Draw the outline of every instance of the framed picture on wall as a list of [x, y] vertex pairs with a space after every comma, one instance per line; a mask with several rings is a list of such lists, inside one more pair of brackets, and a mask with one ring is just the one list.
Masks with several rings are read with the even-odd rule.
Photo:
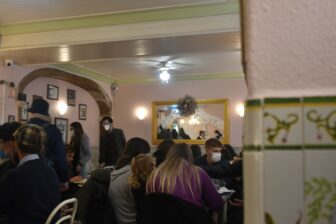
[[71, 106], [75, 106], [76, 104], [76, 91], [71, 89], [67, 89], [67, 105]]
[[34, 100], [37, 99], [43, 99], [43, 97], [38, 95], [33, 95], [32, 99]]
[[22, 107], [21, 108], [21, 120], [23, 121], [27, 121], [28, 119], [28, 113], [27, 109], [29, 108], [29, 102], [24, 102]]
[[15, 122], [15, 115], [8, 115], [8, 123]]
[[79, 120], [86, 120], [87, 114], [87, 105], [83, 104], [79, 104]]
[[68, 130], [68, 119], [55, 117], [54, 122], [54, 123], [60, 131], [62, 135], [62, 140], [63, 138], [64, 143], [67, 143]]
[[47, 99], [56, 100], [58, 100], [59, 92], [59, 87], [52, 85], [48, 84], [47, 87]]

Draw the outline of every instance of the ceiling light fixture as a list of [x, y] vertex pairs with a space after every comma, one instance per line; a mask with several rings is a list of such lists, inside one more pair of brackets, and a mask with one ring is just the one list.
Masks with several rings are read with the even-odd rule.
[[165, 70], [160, 73], [160, 78], [163, 82], [168, 83], [169, 79], [170, 79], [170, 75], [167, 70]]
[[160, 72], [159, 76], [163, 83], [168, 83], [168, 82], [170, 78], [170, 73], [168, 72], [169, 68], [169, 67], [166, 66], [166, 63], [162, 63], [161, 65], [162, 67], [160, 68], [161, 72]]

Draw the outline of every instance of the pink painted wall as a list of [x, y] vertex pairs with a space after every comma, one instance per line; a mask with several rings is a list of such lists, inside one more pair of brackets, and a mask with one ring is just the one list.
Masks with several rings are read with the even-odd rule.
[[[89, 137], [90, 141], [91, 147], [99, 147], [99, 109], [97, 104], [93, 97], [85, 90], [69, 83], [59, 80], [47, 78], [38, 78], [32, 82], [26, 87], [24, 91], [27, 95], [27, 100], [31, 106], [31, 104], [33, 95], [37, 95], [41, 96], [48, 101], [50, 105], [49, 112], [53, 122], [55, 117], [67, 118], [70, 126], [70, 122], [79, 121], [82, 125], [84, 130]], [[59, 101], [63, 101], [66, 102], [67, 93], [67, 89], [71, 89], [76, 91], [76, 106], [68, 106], [68, 111], [63, 116], [59, 114], [56, 106], [58, 101], [46, 99], [47, 89], [47, 84], [51, 84], [59, 87]], [[78, 120], [78, 104], [87, 104], [87, 120]], [[68, 140], [70, 139], [70, 135], [68, 135]]]
[[[244, 79], [213, 80], [183, 81], [164, 84], [152, 83], [154, 84], [143, 84], [119, 86], [118, 91], [114, 97], [113, 112], [115, 127], [122, 128], [124, 131], [127, 139], [134, 137], [143, 137], [151, 143], [152, 130], [151, 129], [152, 117], [151, 106], [153, 101], [176, 100], [188, 94], [198, 99], [213, 99], [226, 98], [229, 100], [230, 120], [230, 143], [234, 146], [240, 147], [242, 144], [241, 138], [242, 134], [243, 119], [235, 112], [235, 106], [244, 101], [246, 97], [247, 91]], [[143, 120], [138, 120], [134, 113], [135, 109], [140, 106], [147, 108], [148, 112], [148, 116]]]

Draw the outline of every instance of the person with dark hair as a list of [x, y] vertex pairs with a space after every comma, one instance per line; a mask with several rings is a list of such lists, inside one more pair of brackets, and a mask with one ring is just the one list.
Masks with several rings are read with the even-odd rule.
[[141, 138], [136, 137], [129, 140], [128, 141], [116, 165], [116, 169], [112, 171], [109, 189], [109, 197], [116, 215], [117, 221], [118, 224], [137, 224], [136, 215], [137, 215], [135, 202], [132, 193], [130, 185], [128, 183], [128, 179], [131, 175], [131, 167], [130, 165], [133, 158], [140, 154], [146, 154], [150, 152], [150, 147], [149, 143], [145, 140]]
[[179, 131], [179, 135], [180, 135], [182, 139], [191, 139], [189, 135], [186, 134], [183, 128], [180, 128]]
[[7, 176], [2, 181], [0, 185], [0, 192], [1, 198], [0, 209], [0, 213], [7, 213], [8, 215], [9, 223], [15, 224], [28, 223], [44, 223], [53, 209], [59, 204], [60, 200], [59, 182], [55, 171], [44, 162], [38, 155], [45, 145], [47, 135], [43, 128], [34, 124], [24, 124], [14, 132], [14, 145], [20, 161], [17, 167], [9, 172]]
[[[158, 132], [157, 137], [157, 139], [172, 139], [173, 137], [170, 129], [169, 128], [165, 128], [165, 130], [160, 123]], [[178, 133], [177, 134], [178, 136]]]
[[27, 110], [30, 114], [30, 119], [27, 123], [39, 125], [41, 127], [46, 131], [47, 135], [47, 139], [46, 143], [45, 148], [41, 153], [42, 158], [46, 161], [48, 165], [54, 168], [58, 177], [60, 183], [60, 187], [61, 191], [67, 190], [68, 184], [68, 175], [67, 166], [65, 145], [63, 141], [61, 132], [55, 125], [51, 124], [51, 118], [48, 112], [49, 108], [49, 104], [46, 100], [42, 99], [34, 99], [31, 107]]
[[126, 142], [125, 136], [123, 130], [119, 129], [113, 127], [113, 119], [107, 116], [102, 118], [101, 124], [104, 129], [104, 133], [102, 135], [100, 139], [99, 161], [100, 166], [109, 166], [116, 165], [116, 164], [121, 153], [125, 146]]
[[205, 148], [206, 154], [196, 159], [195, 164], [203, 168], [207, 172], [210, 177], [215, 178], [229, 178], [243, 175], [242, 174], [242, 165], [240, 159], [229, 160], [225, 159], [222, 155], [223, 148], [221, 142], [215, 138], [210, 138], [205, 143]]
[[172, 129], [171, 133], [172, 139], [178, 139], [179, 135], [176, 129], [174, 129], [176, 128]]
[[196, 161], [197, 158], [201, 157], [201, 149], [199, 145], [195, 144], [194, 144], [190, 146], [193, 156], [194, 161]]
[[210, 177], [215, 178], [220, 178], [217, 173], [224, 169], [227, 169], [229, 165], [229, 161], [225, 160], [221, 157], [222, 153], [222, 145], [220, 141], [216, 138], [211, 138], [205, 141], [205, 148], [206, 154], [196, 159], [195, 164], [201, 167], [207, 172]]
[[206, 141], [205, 144], [206, 155], [200, 157], [196, 160], [196, 164], [203, 168], [212, 178], [224, 180], [226, 188], [233, 189], [237, 192], [233, 195], [229, 201], [228, 216], [228, 223], [233, 224], [243, 223], [242, 220], [242, 203], [243, 205], [242, 196], [242, 184], [241, 180], [242, 174], [242, 161], [240, 158], [236, 157], [230, 160], [226, 156], [222, 154], [223, 150], [222, 144], [219, 140], [215, 138], [211, 138]]
[[1, 151], [6, 155], [7, 159], [4, 160], [0, 165], [0, 181], [6, 176], [8, 172], [16, 167], [19, 161], [19, 160], [15, 151], [13, 134], [16, 130], [18, 128], [22, 125], [16, 122], [12, 122], [10, 123], [6, 123], [0, 126], [0, 151]]
[[168, 152], [175, 143], [173, 140], [167, 139], [162, 141], [161, 141], [159, 145], [158, 146], [157, 150], [153, 153], [153, 155], [156, 159], [156, 166], [159, 166], [165, 159]]
[[70, 144], [74, 151], [74, 158], [72, 162], [74, 175], [79, 175], [83, 178], [87, 178], [88, 168], [89, 162], [92, 156], [90, 148], [89, 138], [88, 137], [84, 132], [82, 126], [79, 122], [74, 122], [70, 124], [70, 127], [71, 137]]
[[200, 131], [199, 132], [199, 136], [196, 138], [199, 140], [206, 140], [206, 132], [202, 130]]
[[222, 134], [219, 130], [215, 130], [214, 132], [215, 134], [215, 138], [219, 140], [223, 139], [222, 138]]

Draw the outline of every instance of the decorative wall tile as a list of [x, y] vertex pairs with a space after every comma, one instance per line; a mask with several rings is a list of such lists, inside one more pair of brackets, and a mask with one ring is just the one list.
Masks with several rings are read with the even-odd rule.
[[261, 100], [248, 100], [245, 107], [246, 109], [244, 119], [244, 138], [243, 136], [244, 142], [243, 141], [244, 146], [244, 149], [247, 150], [260, 150], [260, 149], [262, 145], [262, 109]]
[[264, 142], [265, 149], [282, 149], [286, 150], [291, 149], [302, 149], [302, 117], [301, 119], [302, 109], [301, 104], [299, 98], [266, 98], [264, 101], [263, 124]]
[[336, 177], [335, 168], [336, 154], [336, 150], [324, 149], [318, 149], [314, 150], [310, 149], [305, 152], [305, 219], [305, 223], [314, 224], [333, 223], [335, 222], [331, 222], [332, 219], [336, 220]]
[[336, 223], [336, 128], [336, 97], [306, 97], [304, 98], [266, 98], [262, 100], [252, 100], [246, 102], [246, 113], [244, 125], [244, 150], [244, 167], [245, 219], [252, 223], [280, 224], [284, 223], [293, 224], [297, 223], [318, 224]]
[[265, 208], [264, 206], [265, 213], [272, 217], [273, 221], [278, 224], [285, 223], [292, 224], [299, 223], [302, 218], [304, 210], [304, 187], [303, 166], [303, 151], [264, 151], [264, 194]]
[[305, 97], [303, 103], [304, 101], [304, 136], [305, 148], [309, 149], [310, 148], [316, 149], [317, 148], [332, 148], [336, 149], [336, 97]]

